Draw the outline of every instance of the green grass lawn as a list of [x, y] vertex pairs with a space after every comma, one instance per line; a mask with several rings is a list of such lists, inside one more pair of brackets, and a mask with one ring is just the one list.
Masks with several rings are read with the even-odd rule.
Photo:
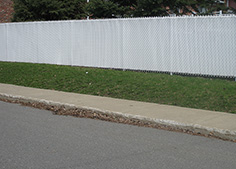
[[149, 73], [126, 71], [122, 71], [105, 69], [64, 66], [41, 64], [19, 63], [0, 62], [0, 83], [5, 83], [31, 87], [78, 93], [102, 96], [149, 102], [180, 106], [193, 108], [236, 113], [236, 82], [227, 80], [202, 78], [198, 77], [186, 77], [174, 75], [172, 76], [166, 74], [154, 73]]

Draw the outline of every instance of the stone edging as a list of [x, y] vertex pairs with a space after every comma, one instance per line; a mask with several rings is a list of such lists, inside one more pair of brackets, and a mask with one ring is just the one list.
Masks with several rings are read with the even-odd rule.
[[70, 104], [55, 102], [47, 100], [33, 98], [20, 96], [16, 96], [0, 93], [0, 100], [13, 103], [18, 103], [27, 106], [48, 110], [52, 111], [56, 115], [60, 115], [73, 116], [83, 118], [89, 118], [103, 120], [112, 122], [121, 123], [140, 126], [147, 127], [162, 129], [172, 131], [182, 132], [190, 134], [216, 138], [224, 140], [236, 142], [236, 131], [222, 130], [220, 129], [210, 128], [194, 124], [186, 124], [175, 122], [176, 121], [157, 119], [153, 119], [141, 116], [135, 115], [126, 114], [117, 112], [104, 111], [99, 109], [89, 107], [85, 107], [81, 106], [81, 107]]

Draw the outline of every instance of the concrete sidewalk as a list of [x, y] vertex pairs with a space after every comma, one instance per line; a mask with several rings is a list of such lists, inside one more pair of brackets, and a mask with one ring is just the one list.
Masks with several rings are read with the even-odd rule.
[[174, 128], [182, 129], [186, 129], [203, 134], [210, 134], [221, 138], [236, 141], [236, 115], [222, 112], [218, 112], [172, 106], [126, 100], [109, 98], [64, 92], [32, 88], [18, 86], [5, 84], [0, 84], [0, 98], [5, 99], [10, 99], [27, 100], [37, 102], [43, 102], [49, 104], [54, 104], [65, 105], [79, 108], [92, 110], [107, 113], [119, 114], [127, 118], [136, 118], [142, 120], [151, 121], [160, 124], [170, 126]]

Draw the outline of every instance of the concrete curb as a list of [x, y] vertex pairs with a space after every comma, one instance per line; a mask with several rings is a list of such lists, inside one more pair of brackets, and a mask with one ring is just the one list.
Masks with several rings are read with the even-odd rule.
[[[133, 120], [137, 121], [141, 125], [139, 126], [153, 127], [152, 125], [158, 126], [153, 128], [159, 128], [176, 131], [179, 131], [195, 135], [201, 135], [209, 137], [213, 137], [225, 140], [233, 141], [236, 142], [236, 131], [225, 130], [213, 128], [205, 127], [200, 125], [194, 124], [187, 124], [176, 122], [177, 121], [158, 119], [154, 119], [142, 116], [128, 114], [117, 112], [106, 111], [92, 107], [78, 106], [71, 104], [56, 102], [49, 100], [40, 99], [34, 98], [15, 95], [11, 95], [3, 93], [0, 93], [0, 99], [2, 100], [19, 103], [27, 103], [31, 105], [39, 103], [48, 106], [52, 106], [63, 107], [64, 110], [73, 110], [77, 109], [78, 110], [89, 111], [93, 113], [101, 114], [115, 118], [122, 118], [128, 120], [132, 119]], [[116, 122], [123, 123], [118, 120], [119, 121], [113, 121]], [[153, 124], [151, 125], [144, 125], [146, 124]], [[132, 124], [132, 122], [131, 122], [127, 124]], [[104, 120], [106, 119], [101, 119]], [[136, 125], [138, 124], [133, 124]]]

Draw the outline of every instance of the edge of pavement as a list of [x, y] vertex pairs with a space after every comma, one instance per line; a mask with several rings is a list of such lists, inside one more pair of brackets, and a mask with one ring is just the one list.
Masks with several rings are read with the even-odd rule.
[[[137, 113], [130, 113], [128, 108], [127, 111], [119, 111], [119, 107], [120, 105], [112, 110], [106, 108], [102, 109], [101, 106], [97, 106], [86, 105], [86, 103], [81, 104], [77, 104], [55, 100], [51, 98], [45, 97], [44, 99], [44, 92], [46, 92], [50, 95], [57, 93], [59, 93], [62, 98], [63, 95], [74, 96], [71, 98], [79, 97], [83, 97], [79, 99], [83, 99], [85, 97], [91, 97], [92, 102], [99, 99], [105, 99], [105, 105], [106, 103], [106, 99], [110, 99], [115, 103], [116, 101], [129, 102], [133, 104], [140, 104], [140, 107], [137, 107], [138, 110], [142, 106], [144, 106], [143, 112], [148, 106], [150, 107], [154, 105], [174, 108], [170, 110], [179, 109], [197, 111], [201, 112], [206, 110], [201, 110], [188, 108], [184, 108], [175, 106], [161, 105], [153, 103], [149, 103], [134, 101], [120, 99], [116, 99], [96, 96], [84, 95], [72, 93], [48, 90], [44, 89], [32, 88], [0, 83], [0, 101], [7, 101], [9, 102], [18, 103], [29, 106], [53, 111], [54, 114], [63, 115], [69, 115], [79, 117], [83, 117], [92, 118], [109, 121], [148, 127], [165, 129], [167, 130], [178, 131], [187, 133], [195, 135], [200, 135], [209, 137], [213, 137], [225, 140], [236, 142], [236, 129], [227, 129], [223, 128], [204, 125], [199, 123], [178, 121], [167, 117], [165, 118], [155, 118], [155, 117]], [[212, 117], [217, 118], [227, 116], [229, 113], [219, 112], [205, 111], [215, 113], [218, 115]], [[32, 94], [25, 94], [25, 96], [23, 92], [15, 92], [19, 90], [23, 88], [25, 93], [27, 91]], [[37, 96], [31, 92], [35, 90], [41, 94]], [[229, 114], [232, 117], [236, 117], [235, 115]], [[11, 93], [11, 87], [14, 90]], [[211, 117], [207, 117], [209, 121]], [[226, 123], [228, 122], [222, 121]]]

